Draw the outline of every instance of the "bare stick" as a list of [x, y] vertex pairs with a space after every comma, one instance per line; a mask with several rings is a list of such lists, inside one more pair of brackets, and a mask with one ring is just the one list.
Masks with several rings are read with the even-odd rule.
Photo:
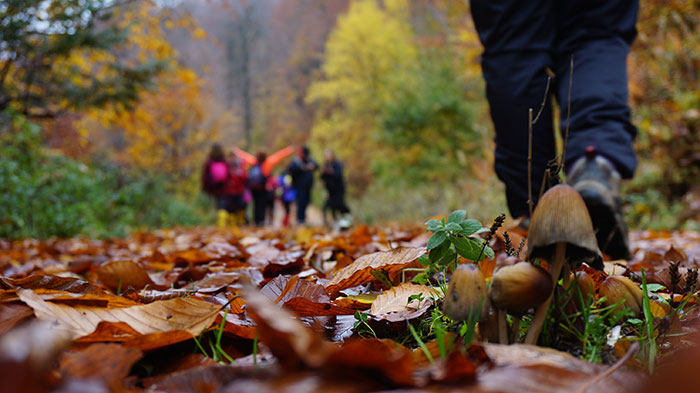
[[593, 385], [598, 382], [607, 377], [619, 369], [628, 361], [630, 357], [637, 353], [640, 347], [639, 342], [634, 342], [629, 348], [625, 355], [613, 365], [606, 370], [602, 373], [596, 376], [578, 389], [573, 393], [583, 393]]
[[563, 145], [561, 160], [559, 164], [558, 172], [560, 172], [564, 165], [566, 152], [567, 148], [569, 133], [570, 120], [571, 108], [571, 100], [573, 79], [574, 63], [573, 53], [570, 58], [570, 70], [568, 91], [567, 108], [567, 115], [565, 131], [565, 135]]
[[548, 75], [546, 86], [542, 102], [541, 103], [540, 108], [537, 114], [532, 122], [532, 124], [536, 124], [544, 110], [547, 100], [551, 82], [552, 76]]
[[528, 175], [527, 179], [528, 183], [528, 196], [529, 216], [532, 217], [533, 213], [532, 185], [531, 176], [532, 178], [532, 153], [533, 131], [533, 112], [532, 108], [529, 108], [528, 115], [528, 153]]
[[551, 83], [552, 76], [548, 74], [544, 95], [538, 112], [533, 121], [533, 112], [532, 108], [529, 108], [528, 117], [528, 189], [528, 198], [529, 214], [532, 218], [534, 203], [532, 197], [532, 188], [531, 184], [532, 168], [532, 152], [533, 130], [533, 126], [539, 119], [545, 108]]

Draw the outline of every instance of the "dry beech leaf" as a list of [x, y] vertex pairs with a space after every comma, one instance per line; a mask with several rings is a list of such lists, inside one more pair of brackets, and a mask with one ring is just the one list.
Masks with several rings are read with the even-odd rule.
[[344, 315], [353, 314], [355, 310], [332, 303], [325, 289], [322, 285], [301, 279], [297, 275], [290, 278], [279, 276], [266, 284], [260, 291], [264, 295], [275, 302], [283, 304], [285, 307], [291, 309], [297, 316], [306, 317]]
[[156, 302], [144, 305], [120, 308], [73, 307], [60, 304], [54, 304], [43, 300], [31, 290], [21, 290], [17, 292], [22, 301], [33, 308], [38, 319], [54, 323], [57, 328], [67, 330], [73, 338], [85, 336], [93, 332], [101, 321], [118, 322], [125, 322], [132, 328], [142, 334], [146, 334], [174, 330], [186, 330], [195, 337], [212, 324], [220, 308], [207, 302], [192, 298], [178, 298]]
[[334, 348], [332, 344], [323, 340], [321, 336], [297, 320], [291, 312], [278, 306], [252, 286], [248, 286], [245, 291], [246, 308], [250, 316], [258, 325], [258, 332], [260, 341], [269, 347], [271, 351], [284, 367], [295, 369], [302, 365], [314, 368], [321, 366], [325, 361], [328, 355]]
[[20, 303], [9, 303], [5, 304], [0, 304], [0, 336], [6, 333], [16, 325], [33, 315], [32, 309], [25, 305]]
[[325, 286], [327, 291], [334, 297], [341, 290], [370, 282], [375, 280], [370, 271], [373, 269], [382, 269], [386, 271], [388, 275], [398, 272], [425, 253], [425, 248], [413, 248], [403, 247], [388, 251], [372, 253], [361, 257], [356, 260], [351, 264], [339, 271]]
[[97, 274], [100, 281], [109, 288], [114, 291], [124, 291], [129, 288], [140, 290], [147, 286], [155, 287], [156, 286], [143, 268], [135, 262], [128, 260], [121, 260], [106, 263], [98, 267]]
[[6, 279], [14, 290], [22, 288], [27, 289], [50, 289], [64, 291], [74, 293], [80, 293], [103, 294], [107, 292], [103, 289], [91, 284], [86, 281], [68, 277], [63, 277], [48, 275], [35, 274], [21, 279]]
[[[423, 314], [434, 303], [430, 297], [434, 290], [429, 287], [422, 285], [418, 285], [410, 283], [403, 283], [384, 292], [378, 296], [372, 304], [370, 310], [370, 314], [377, 319], [381, 319], [395, 322], [415, 318]], [[409, 298], [415, 295], [421, 295], [423, 300], [414, 299], [409, 302]]]
[[124, 378], [128, 375], [131, 368], [143, 355], [142, 351], [136, 348], [123, 346], [118, 344], [94, 344], [83, 350], [74, 352], [67, 352], [61, 358], [59, 364], [59, 371], [63, 377], [76, 378], [97, 378], [106, 381], [109, 386], [118, 386]]
[[124, 342], [141, 335], [142, 334], [132, 328], [127, 324], [123, 322], [116, 322], [100, 321], [93, 332], [86, 336], [81, 337], [75, 340], [75, 342], [85, 343], [100, 342]]
[[202, 250], [198, 249], [190, 249], [188, 250], [178, 251], [168, 254], [166, 258], [167, 262], [175, 264], [199, 264], [209, 262], [218, 258]]
[[239, 278], [242, 274], [233, 272], [213, 272], [215, 273], [210, 273], [200, 280], [189, 284], [183, 288], [183, 289], [205, 293], [210, 293], [215, 292], [227, 286]]
[[296, 297], [284, 303], [284, 307], [285, 307], [293, 311], [297, 316], [304, 317], [328, 316], [345, 315], [352, 315], [357, 310], [330, 303], [322, 303], [314, 302], [306, 298]]
[[392, 340], [368, 339], [358, 339], [344, 343], [342, 347], [333, 352], [329, 357], [325, 366], [330, 373], [341, 374], [343, 378], [352, 378], [356, 375], [361, 376], [370, 373], [374, 375], [378, 374], [384, 377], [394, 385], [403, 386], [413, 386], [418, 382], [412, 377], [415, 367], [411, 351], [405, 347]]
[[322, 285], [301, 279], [297, 275], [290, 278], [279, 276], [266, 284], [260, 291], [265, 296], [277, 303], [284, 303], [294, 298], [300, 297], [305, 298], [311, 301], [321, 303], [330, 303], [330, 298]]

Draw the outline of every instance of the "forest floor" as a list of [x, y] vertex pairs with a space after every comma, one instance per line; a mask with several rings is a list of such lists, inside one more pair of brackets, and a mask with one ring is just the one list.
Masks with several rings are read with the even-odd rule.
[[[96, 240], [90, 238], [0, 241], [0, 378], [4, 392], [121, 392], [130, 391], [199, 392], [279, 391], [292, 392], [351, 392], [392, 390], [485, 392], [668, 391], [670, 381], [698, 380], [698, 376], [678, 365], [698, 364], [693, 348], [699, 320], [697, 309], [678, 314], [655, 315], [656, 372], [649, 377], [649, 365], [633, 339], [625, 341], [625, 329], [606, 349], [613, 355], [601, 364], [581, 360], [582, 354], [520, 344], [508, 346], [477, 341], [465, 347], [454, 330], [447, 330], [440, 341], [427, 324], [433, 323], [442, 299], [420, 295], [435, 289], [406, 283], [405, 269], [422, 267], [415, 260], [424, 253], [429, 235], [422, 226], [380, 228], [359, 225], [341, 233], [318, 227], [264, 229], [242, 228], [219, 230], [211, 228], [173, 229], [136, 233], [125, 239]], [[670, 288], [668, 265], [676, 263], [684, 277], [700, 262], [700, 233], [633, 231], [630, 236], [634, 257], [629, 261], [609, 261], [595, 284], [611, 273], [633, 276], [644, 267], [647, 281]], [[503, 228], [490, 241], [497, 267], [505, 261]], [[655, 296], [674, 300], [673, 294], [657, 285]], [[629, 360], [611, 369], [609, 365], [629, 353]], [[522, 237], [513, 230], [510, 240], [517, 245]], [[689, 294], [687, 305], [695, 305], [697, 297]]]

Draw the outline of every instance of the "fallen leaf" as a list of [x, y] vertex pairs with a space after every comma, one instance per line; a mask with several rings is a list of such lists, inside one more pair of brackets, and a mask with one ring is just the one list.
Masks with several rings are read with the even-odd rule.
[[37, 318], [53, 323], [55, 327], [69, 332], [72, 338], [85, 336], [93, 332], [100, 321], [119, 322], [125, 322], [132, 328], [142, 334], [152, 333], [173, 330], [185, 330], [194, 336], [198, 335], [202, 330], [209, 327], [216, 317], [219, 307], [204, 301], [192, 298], [179, 298], [155, 302], [150, 304], [121, 308], [74, 307], [50, 303], [43, 300], [31, 290], [19, 290], [18, 294], [21, 300], [34, 309]]
[[97, 268], [97, 274], [99, 279], [102, 283], [113, 291], [117, 292], [121, 292], [125, 291], [129, 288], [140, 290], [147, 286], [155, 287], [156, 286], [143, 268], [135, 262], [128, 260], [121, 260], [105, 263]]
[[133, 364], [143, 356], [143, 352], [137, 348], [127, 347], [117, 344], [94, 344], [83, 350], [65, 353], [61, 358], [59, 364], [59, 371], [64, 378], [97, 378], [106, 381], [108, 385], [115, 389], [121, 386], [121, 382], [129, 373]]
[[33, 315], [33, 312], [31, 308], [23, 304], [9, 303], [0, 304], [0, 336], [11, 330], [16, 325]]
[[[427, 286], [408, 283], [402, 283], [402, 284], [384, 292], [377, 297], [370, 308], [370, 314], [377, 319], [387, 320], [393, 322], [416, 318], [425, 313], [433, 303], [431, 296], [435, 291]], [[417, 295], [422, 296], [422, 300], [412, 299], [409, 303], [409, 297]]]
[[266, 284], [260, 291], [265, 296], [277, 303], [284, 303], [294, 298], [305, 298], [311, 301], [319, 303], [330, 303], [330, 298], [323, 286], [306, 280], [300, 279], [297, 275], [290, 278], [282, 276], [278, 276]]
[[373, 269], [382, 269], [386, 270], [388, 274], [399, 272], [412, 262], [425, 253], [425, 248], [406, 248], [397, 248], [389, 251], [372, 253], [361, 257], [335, 274], [329, 282], [325, 284], [326, 290], [330, 293], [332, 297], [336, 297], [339, 291], [348, 288], [363, 284], [375, 280], [370, 271]]
[[247, 304], [247, 310], [251, 317], [258, 324], [258, 332], [260, 341], [269, 347], [272, 352], [282, 365], [288, 368], [296, 368], [302, 365], [314, 368], [318, 367], [324, 363], [328, 355], [334, 349], [331, 344], [323, 340], [321, 336], [298, 321], [291, 312], [280, 307], [253, 287], [248, 287], [245, 292], [244, 297]]
[[414, 386], [417, 382], [413, 377], [414, 368], [413, 357], [411, 351], [392, 340], [368, 339], [359, 339], [345, 342], [342, 347], [329, 355], [324, 368], [335, 375], [341, 374], [345, 378], [355, 378], [370, 374], [374, 378], [378, 378], [380, 382], [388, 383], [389, 386]]
[[215, 292], [229, 285], [240, 277], [239, 273], [217, 272], [207, 274], [203, 279], [189, 284], [182, 289], [204, 293], [210, 293]]

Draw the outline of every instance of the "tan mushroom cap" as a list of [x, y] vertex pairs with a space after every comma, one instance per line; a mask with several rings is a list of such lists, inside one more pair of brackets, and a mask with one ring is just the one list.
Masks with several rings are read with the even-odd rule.
[[530, 223], [528, 238], [527, 260], [532, 260], [540, 258], [550, 261], [553, 255], [555, 243], [562, 242], [567, 243], [566, 260], [572, 268], [576, 268], [583, 262], [599, 270], [603, 270], [602, 256], [598, 246], [590, 215], [583, 199], [575, 189], [568, 185], [560, 184], [549, 189], [542, 197], [535, 208]]

